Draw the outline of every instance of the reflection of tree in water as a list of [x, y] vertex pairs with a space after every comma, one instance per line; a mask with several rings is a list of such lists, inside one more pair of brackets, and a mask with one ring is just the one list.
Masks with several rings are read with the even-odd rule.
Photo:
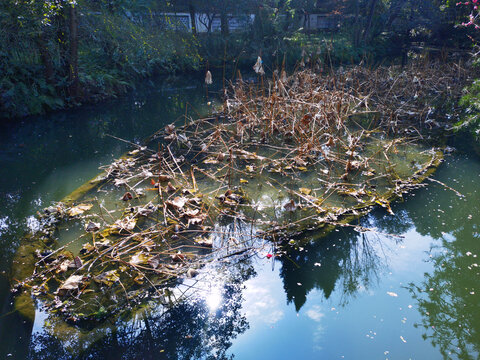
[[[480, 258], [474, 256], [480, 253], [480, 239], [478, 226], [469, 223], [453, 232], [454, 240], [442, 239], [442, 244], [431, 249], [431, 261], [434, 267], [433, 272], [424, 276], [424, 281], [420, 284], [409, 284], [408, 288], [417, 302], [418, 309], [422, 316], [422, 322], [416, 326], [422, 326], [425, 330], [424, 339], [430, 339], [434, 346], [438, 346], [445, 359], [449, 359], [456, 356], [461, 359], [477, 359], [480, 353], [480, 270], [479, 266]], [[476, 236], [476, 241], [472, 247], [472, 236]], [[461, 241], [467, 238], [471, 241]]]
[[478, 359], [480, 355], [480, 244], [480, 194], [478, 190], [478, 177], [471, 175], [480, 173], [480, 166], [459, 156], [449, 162], [454, 171], [447, 172], [439, 179], [463, 193], [464, 198], [458, 197], [452, 192], [439, 187], [431, 187], [423, 192], [422, 201], [413, 202], [409, 212], [418, 232], [440, 240], [431, 248], [429, 261], [433, 264], [433, 272], [424, 274], [424, 280], [419, 284], [409, 284], [408, 288], [416, 302], [423, 320], [415, 325], [425, 328], [424, 338], [430, 340], [434, 346], [438, 346], [444, 358]]
[[[249, 262], [242, 262], [234, 269], [229, 269], [236, 274], [230, 274], [221, 291], [223, 297], [222, 302], [216, 310], [211, 312], [204, 299], [185, 299], [168, 311], [163, 312], [154, 306], [138, 313], [133, 319], [119, 320], [113, 325], [91, 330], [81, 335], [81, 330], [68, 327], [66, 332], [61, 327], [67, 328], [62, 321], [50, 315], [51, 327], [57, 328], [52, 331], [33, 335], [29, 358], [34, 359], [141, 359], [226, 359], [226, 352], [234, 338], [245, 331], [249, 326], [245, 318], [240, 312], [243, 300], [241, 290], [243, 282], [255, 274]], [[53, 331], [59, 334], [60, 339], [52, 335]]]
[[314, 288], [322, 290], [327, 300], [339, 282], [341, 287], [343, 302], [345, 303], [362, 287], [367, 288], [378, 279], [378, 273], [383, 265], [381, 258], [373, 246], [374, 237], [358, 233], [349, 228], [340, 228], [325, 238], [307, 243], [302, 247], [288, 250], [286, 255], [281, 258], [282, 266], [280, 274], [283, 280], [288, 302], [294, 302], [297, 312], [304, 305], [308, 293]]
[[399, 204], [392, 204], [392, 208], [394, 211], [395, 215], [393, 216], [389, 214], [383, 209], [376, 209], [373, 211], [362, 220], [362, 225], [369, 228], [374, 228], [383, 233], [386, 234], [400, 235], [405, 233], [409, 230], [414, 227], [408, 211], [405, 208], [405, 203], [401, 203]]

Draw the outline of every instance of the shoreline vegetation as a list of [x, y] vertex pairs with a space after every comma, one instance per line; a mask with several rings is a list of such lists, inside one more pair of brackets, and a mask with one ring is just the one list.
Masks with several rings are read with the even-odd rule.
[[187, 278], [195, 278], [207, 264], [218, 262], [232, 265], [246, 256], [281, 257], [302, 244], [302, 238], [322, 237], [337, 226], [351, 227], [357, 232], [370, 231], [354, 222], [377, 206], [391, 213], [390, 202], [421, 186], [437, 168], [443, 157], [442, 133], [447, 124], [439, 115], [445, 113], [446, 98], [458, 98], [470, 74], [467, 68], [436, 62], [419, 62], [404, 68], [393, 66], [368, 69], [359, 65], [328, 71], [308, 65], [315, 59], [302, 59], [303, 64], [289, 77], [283, 67], [266, 78], [260, 56], [255, 65], [258, 82], [244, 82], [239, 71], [219, 112], [205, 118], [185, 117], [154, 134], [146, 143], [104, 168], [102, 174], [62, 201], [45, 209], [39, 216], [41, 231], [26, 236], [14, 259], [13, 275], [16, 309], [27, 318], [33, 318], [32, 294], [46, 312], [76, 326], [89, 325], [125, 313], [156, 296], [166, 306], [182, 298], [175, 295], [175, 286]]
[[[251, 68], [251, 63], [260, 54], [272, 72], [286, 59], [287, 70], [292, 70], [302, 57], [314, 57], [323, 62], [324, 67], [343, 66], [361, 63], [373, 66], [395, 58], [403, 64], [427, 49], [438, 53], [437, 57], [455, 56], [470, 48], [466, 30], [452, 26], [462, 17], [463, 12], [450, 5], [411, 17], [409, 5], [392, 3], [390, 7], [373, 2], [373, 9], [360, 2], [357, 10], [352, 4], [340, 5], [328, 1], [320, 7], [315, 1], [303, 3], [281, 1], [269, 3], [250, 1], [235, 3], [231, 1], [211, 1], [207, 4], [193, 0], [168, 2], [97, 1], [93, 2], [59, 0], [54, 2], [5, 0], [0, 5], [0, 28], [2, 35], [0, 48], [0, 118], [14, 119], [97, 102], [124, 94], [145, 78], [160, 74], [200, 72], [217, 69], [228, 79], [224, 64], [231, 64], [233, 70]], [[325, 20], [322, 28], [312, 26], [312, 22], [317, 17]], [[232, 20], [239, 21], [243, 25], [235, 29], [228, 29]]]

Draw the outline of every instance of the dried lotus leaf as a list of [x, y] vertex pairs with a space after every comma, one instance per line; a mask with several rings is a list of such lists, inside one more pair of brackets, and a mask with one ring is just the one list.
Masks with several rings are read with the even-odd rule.
[[92, 204], [80, 204], [71, 208], [67, 211], [67, 214], [71, 217], [77, 216], [82, 214], [86, 211], [90, 210], [93, 206]]

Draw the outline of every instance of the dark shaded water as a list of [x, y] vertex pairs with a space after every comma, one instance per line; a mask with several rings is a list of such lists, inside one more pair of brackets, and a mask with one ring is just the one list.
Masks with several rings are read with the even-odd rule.
[[19, 238], [26, 228], [35, 226], [34, 213], [58, 200], [98, 173], [98, 166], [108, 163], [129, 149], [129, 145], [111, 138], [107, 133], [133, 142], [139, 142], [164, 125], [184, 116], [187, 101], [189, 114], [205, 112], [204, 92], [199, 79], [180, 79], [173, 82], [159, 81], [114, 102], [26, 121], [20, 125], [0, 127], [0, 202], [1, 270], [0, 295], [2, 314], [0, 320], [0, 358], [65, 359], [73, 358], [178, 359], [213, 358], [262, 359], [437, 359], [448, 358], [477, 359], [480, 348], [480, 278], [478, 265], [480, 249], [480, 164], [479, 159], [458, 154], [448, 156], [434, 178], [463, 193], [464, 198], [436, 183], [429, 182], [428, 188], [418, 190], [402, 203], [395, 204], [393, 217], [379, 209], [363, 220], [364, 225], [377, 228], [377, 232], [360, 234], [348, 228], [339, 229], [320, 241], [306, 243], [279, 258], [267, 259], [264, 253], [234, 265], [223, 264], [206, 269], [191, 298], [166, 313], [154, 302], [140, 312], [94, 329], [79, 329], [67, 326], [53, 316], [37, 312], [34, 324], [29, 324], [12, 311], [7, 274]]

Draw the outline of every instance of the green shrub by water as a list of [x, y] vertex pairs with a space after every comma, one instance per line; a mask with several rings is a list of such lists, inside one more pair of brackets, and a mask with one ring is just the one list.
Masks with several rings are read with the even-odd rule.
[[[58, 33], [64, 30], [59, 23], [62, 19], [55, 18], [49, 26], [20, 23], [13, 19], [3, 3], [0, 7], [0, 31], [6, 35], [0, 43], [0, 118], [12, 118], [35, 114], [88, 102], [94, 102], [123, 93], [133, 86], [140, 79], [158, 73], [168, 73], [197, 69], [200, 62], [197, 42], [191, 34], [184, 32], [176, 32], [165, 29], [161, 31], [151, 19], [137, 20], [128, 18], [125, 14], [105, 11], [93, 11], [87, 8], [80, 8], [78, 32], [78, 75], [80, 94], [73, 100], [68, 92], [68, 44], [61, 42]], [[49, 55], [54, 75], [47, 78], [42, 49]], [[43, 38], [43, 49], [39, 45], [39, 33]], [[68, 33], [63, 35], [68, 39]]]

